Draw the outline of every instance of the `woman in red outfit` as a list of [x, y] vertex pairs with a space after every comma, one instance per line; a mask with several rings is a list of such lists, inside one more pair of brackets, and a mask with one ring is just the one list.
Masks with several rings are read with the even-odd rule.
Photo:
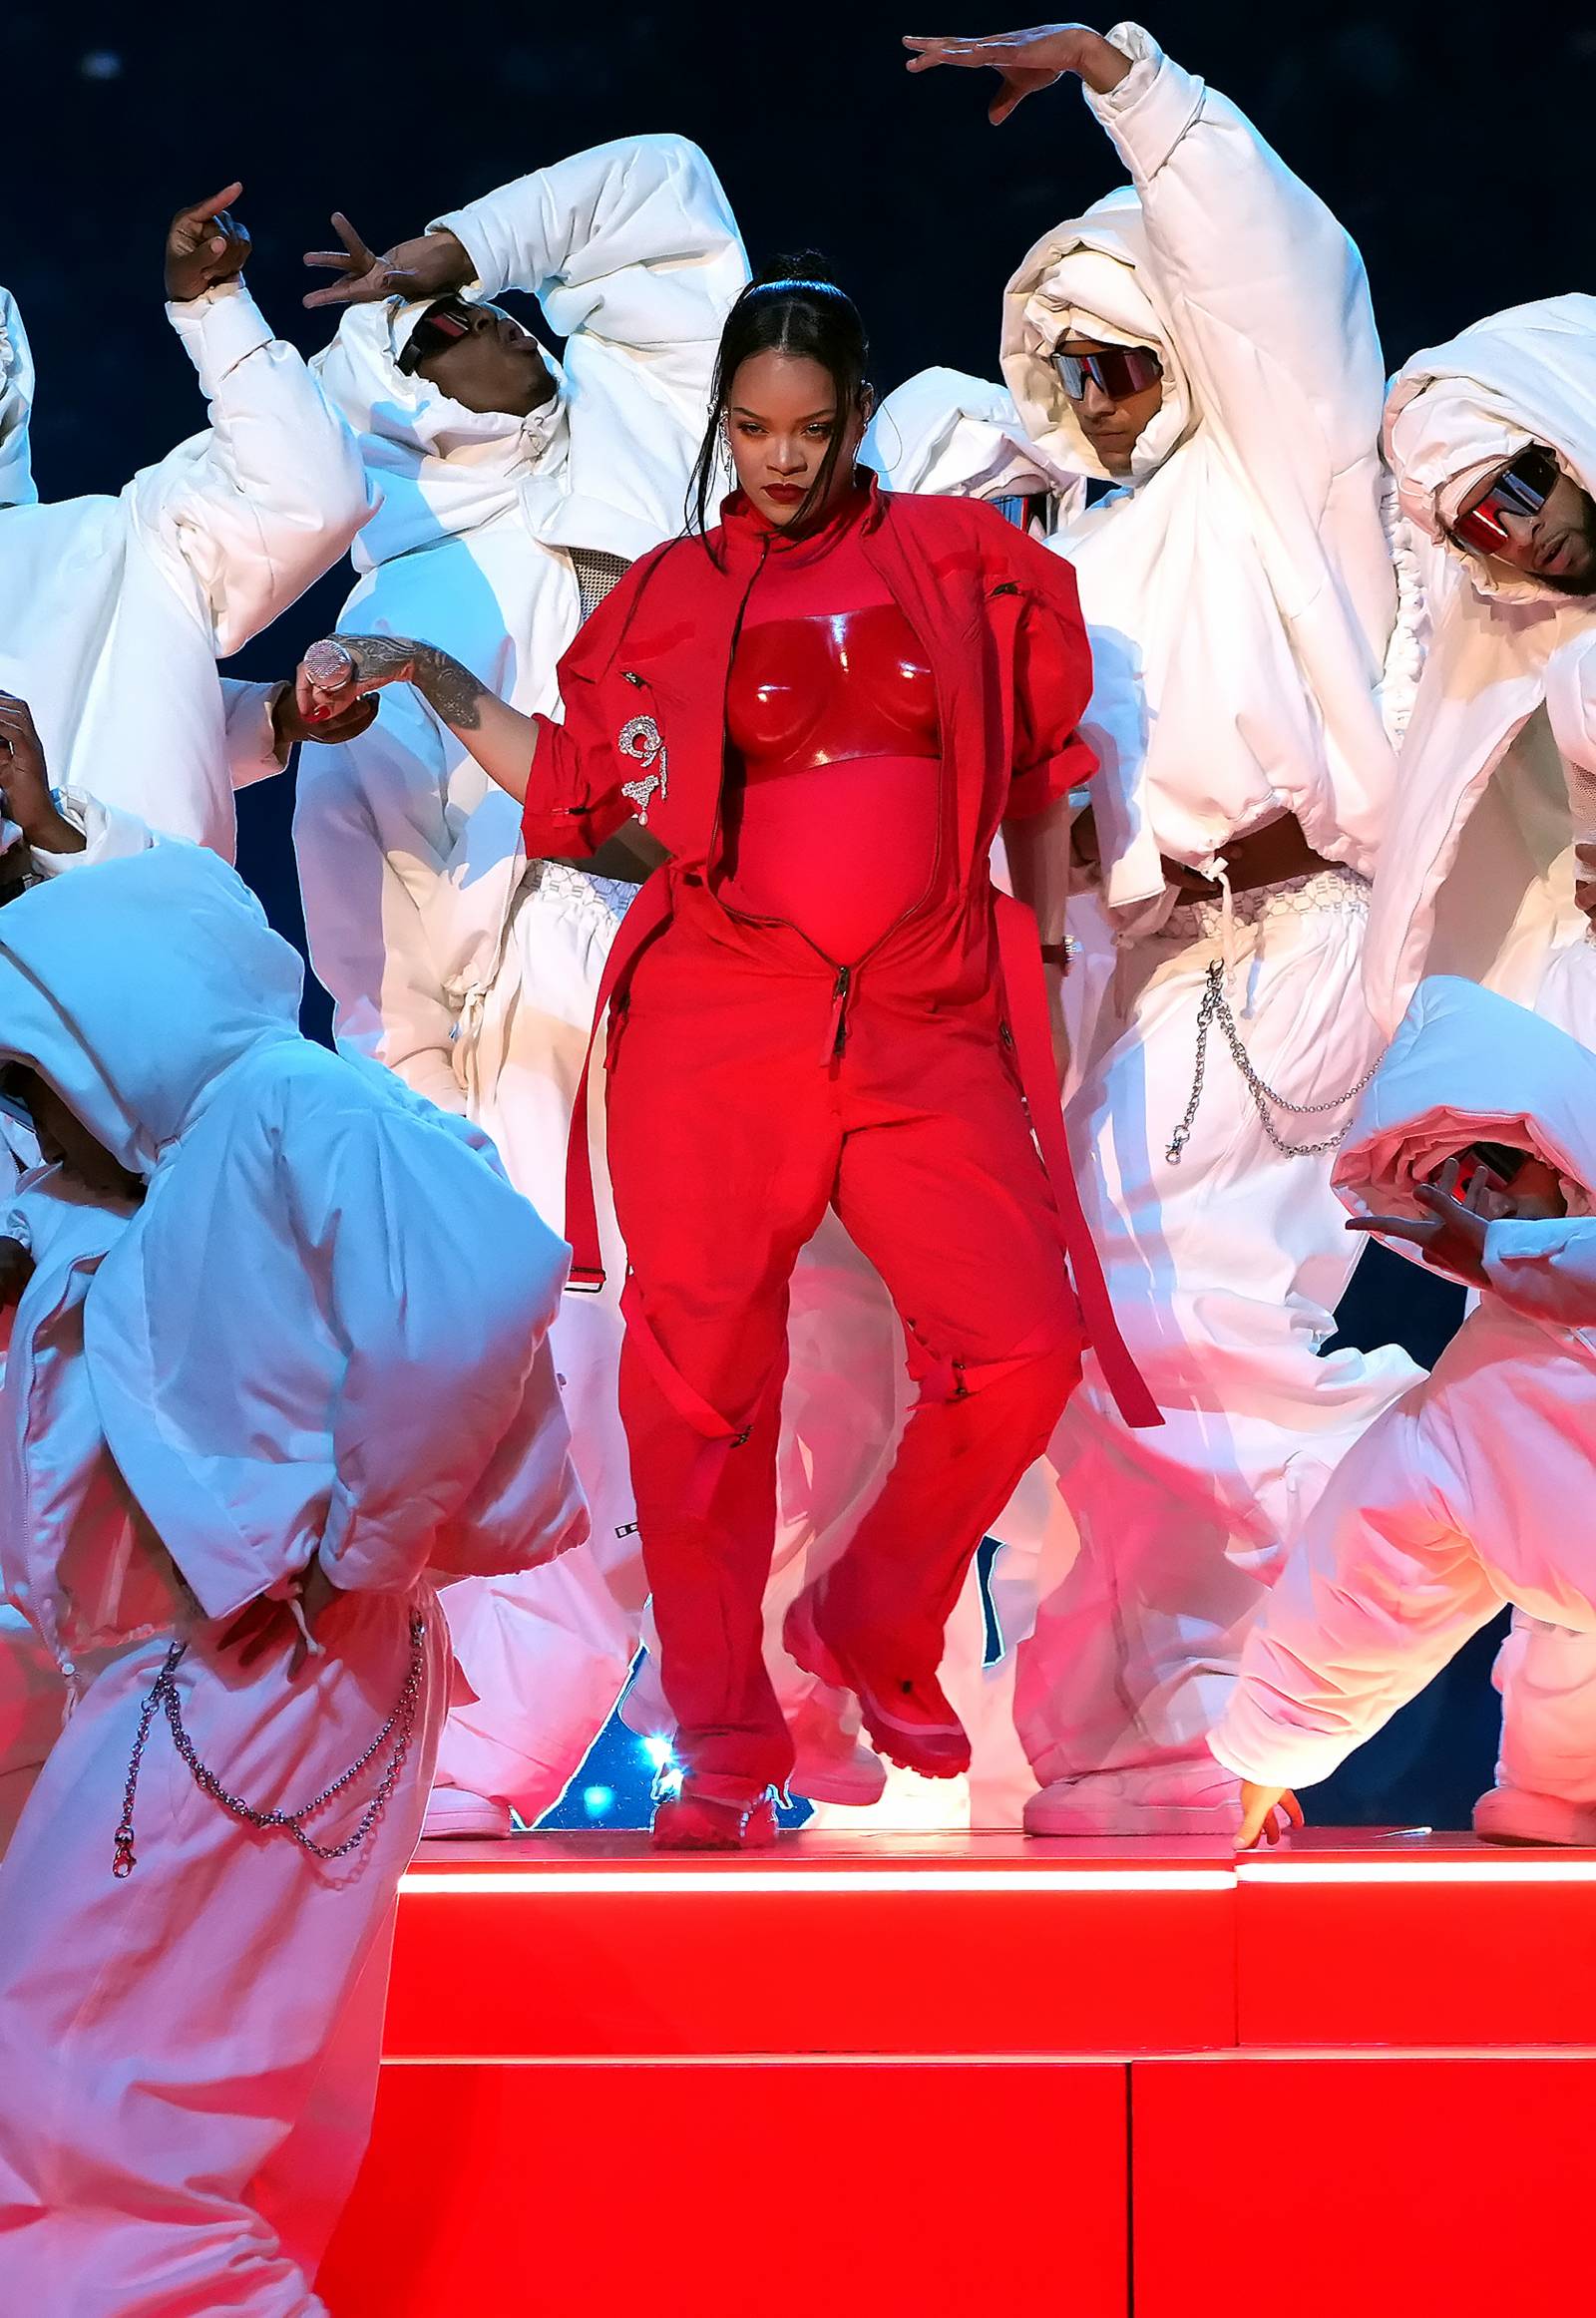
[[[877, 1748], [929, 1776], [966, 1768], [969, 1742], [937, 1680], [946, 1622], [979, 1541], [1054, 1428], [1089, 1341], [1133, 1421], [1157, 1421], [1115, 1333], [1063, 1151], [1035, 918], [993, 891], [988, 853], [1002, 824], [1015, 884], [1048, 904], [1034, 832], [1093, 766], [1075, 728], [1091, 683], [1071, 569], [977, 503], [884, 494], [854, 462], [871, 408], [863, 328], [851, 300], [827, 281], [784, 277], [745, 290], [724, 327], [693, 529], [637, 563], [580, 632], [560, 666], [564, 723], [514, 712], [458, 664], [413, 639], [343, 636], [300, 672], [309, 712], [396, 680], [412, 681], [494, 777], [524, 801], [528, 855], [588, 858], [634, 821], [665, 857], [626, 919], [605, 978], [608, 1164], [629, 1266], [620, 1396], [683, 1787], [655, 1813], [655, 1842], [685, 1847], [766, 1843], [793, 1755], [762, 1657], [760, 1609], [771, 1556], [789, 1275], [829, 1203], [886, 1282], [902, 1318], [920, 1393], [892, 1473], [839, 1561], [793, 1605], [784, 1642], [805, 1669], [855, 1693]], [[577, 1288], [597, 1278], [584, 1102], [577, 1112], [568, 1216]], [[739, 481], [712, 531], [703, 519], [723, 440]]]

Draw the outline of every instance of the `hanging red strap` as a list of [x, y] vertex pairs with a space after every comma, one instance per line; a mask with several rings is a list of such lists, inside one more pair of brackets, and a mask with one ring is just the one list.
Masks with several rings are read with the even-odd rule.
[[567, 1155], [565, 1234], [573, 1249], [573, 1263], [567, 1286], [570, 1293], [598, 1294], [605, 1285], [593, 1176], [589, 1126], [591, 1070], [599, 1029], [612, 1000], [621, 994], [642, 950], [669, 920], [673, 906], [667, 864], [655, 870], [641, 886], [622, 919], [609, 952], [598, 992], [588, 1047], [574, 1105]]
[[1082, 1210], [1062, 1121], [1037, 927], [1033, 914], [1009, 896], [996, 895], [999, 958], [1007, 1014], [1015, 1043], [1017, 1063], [1033, 1129], [1053, 1189], [1060, 1229], [1089, 1341], [1124, 1421], [1133, 1428], [1149, 1428], [1164, 1421], [1119, 1333], [1101, 1266]]

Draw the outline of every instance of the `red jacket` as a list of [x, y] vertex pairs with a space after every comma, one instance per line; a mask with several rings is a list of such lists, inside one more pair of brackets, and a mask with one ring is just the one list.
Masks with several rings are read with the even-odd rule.
[[[921, 944], [909, 944], [896, 964], [929, 998], [952, 983], [1000, 985], [1038, 1143], [1053, 1183], [1061, 1229], [1089, 1338], [1126, 1420], [1144, 1426], [1162, 1421], [1120, 1340], [1070, 1171], [1054, 1077], [1034, 920], [1015, 904], [1000, 905], [990, 888], [989, 853], [1002, 819], [1031, 815], [1091, 777], [1096, 760], [1076, 729], [1091, 690], [1091, 660], [1072, 568], [978, 502], [881, 492], [873, 486], [862, 545], [928, 653], [937, 688], [942, 763], [953, 784], [952, 908], [932, 911]], [[644, 944], [668, 920], [675, 881], [701, 882], [715, 866], [725, 765], [725, 694], [742, 614], [771, 537], [737, 494], [708, 540], [676, 539], [638, 561], [583, 626], [559, 666], [565, 722], [542, 717], [523, 826], [530, 858], [591, 854], [634, 812], [673, 858], [632, 905], [611, 953], [598, 1000], [599, 1017]], [[586, 1076], [571, 1129], [566, 1228], [574, 1248], [573, 1287], [602, 1285], [589, 1164]]]
[[[524, 824], [529, 857], [569, 857], [593, 852], [636, 809], [621, 789], [663, 769], [663, 785], [645, 803], [647, 826], [681, 871], [706, 871], [714, 860], [725, 752], [723, 701], [742, 611], [767, 549], [770, 534], [737, 495], [709, 540], [677, 539], [639, 560], [582, 628], [560, 664], [565, 722], [543, 718]], [[1096, 761], [1076, 729], [1091, 689], [1091, 662], [1072, 568], [978, 502], [872, 491], [863, 547], [924, 646], [936, 677], [943, 760], [955, 779], [958, 890], [983, 886], [990, 846], [1003, 817], [1031, 814], [1090, 777]], [[636, 719], [650, 720], [663, 756], [651, 766], [617, 746], [623, 730]], [[647, 749], [651, 736], [639, 733], [630, 745]]]

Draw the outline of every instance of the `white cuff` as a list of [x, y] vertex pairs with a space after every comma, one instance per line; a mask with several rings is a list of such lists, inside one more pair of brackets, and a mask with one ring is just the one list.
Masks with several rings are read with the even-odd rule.
[[167, 302], [167, 315], [207, 389], [248, 356], [273, 342], [273, 334], [240, 278], [216, 285], [193, 301]]
[[1114, 142], [1137, 184], [1145, 183], [1161, 168], [1200, 110], [1206, 84], [1170, 60], [1149, 33], [1131, 21], [1116, 25], [1106, 36], [1109, 44], [1132, 58], [1131, 70], [1115, 88], [1103, 94], [1084, 89], [1087, 105]]

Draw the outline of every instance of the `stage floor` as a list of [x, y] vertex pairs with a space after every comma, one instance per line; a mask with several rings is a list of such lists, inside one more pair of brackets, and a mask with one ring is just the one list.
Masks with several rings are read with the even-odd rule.
[[453, 2318], [522, 2310], [563, 2318], [798, 2318], [838, 2298], [887, 2318], [1053, 2311], [1081, 2318], [1208, 2318], [1208, 2313], [1540, 2318], [1589, 2306], [1588, 2269], [1575, 2249], [1596, 2110], [1596, 1851], [1519, 1851], [1408, 1830], [1310, 1831], [1288, 1849], [1237, 1859], [1222, 1842], [1079, 1844], [999, 1836], [850, 1835], [826, 1829], [747, 1857], [652, 1855], [644, 1837], [581, 1833], [423, 1847], [402, 1889], [381, 2096], [371, 2156], [321, 2281], [336, 2318]]

